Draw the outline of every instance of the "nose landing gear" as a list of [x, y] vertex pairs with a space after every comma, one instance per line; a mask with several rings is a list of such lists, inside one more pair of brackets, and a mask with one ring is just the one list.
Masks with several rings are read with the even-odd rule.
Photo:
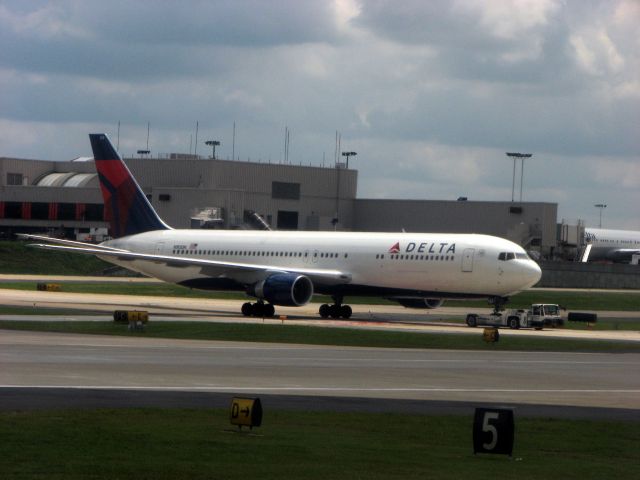
[[332, 298], [335, 303], [331, 305], [327, 304], [322, 304], [319, 309], [319, 313], [322, 318], [326, 318], [330, 317], [335, 319], [340, 318], [349, 319], [352, 314], [352, 310], [350, 306], [342, 304], [343, 296], [333, 296]]
[[494, 309], [494, 313], [500, 313], [503, 309], [504, 311], [504, 306], [508, 301], [509, 303], [509, 298], [507, 297], [493, 297], [489, 298], [488, 302], [493, 305]]

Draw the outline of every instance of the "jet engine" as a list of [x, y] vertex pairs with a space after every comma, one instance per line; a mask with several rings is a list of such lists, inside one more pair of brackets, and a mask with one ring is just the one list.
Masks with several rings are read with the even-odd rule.
[[444, 299], [434, 298], [396, 298], [392, 299], [399, 303], [403, 306], [407, 308], [420, 309], [432, 309], [440, 307], [444, 303]]
[[250, 287], [248, 293], [257, 298], [266, 300], [273, 305], [290, 306], [302, 306], [308, 303], [313, 295], [313, 284], [309, 278], [303, 275], [287, 273], [276, 273]]

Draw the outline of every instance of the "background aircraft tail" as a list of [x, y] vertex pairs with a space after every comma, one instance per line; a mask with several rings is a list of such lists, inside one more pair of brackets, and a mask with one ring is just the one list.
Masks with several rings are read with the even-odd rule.
[[119, 155], [114, 148], [106, 134], [89, 134], [104, 202], [105, 218], [110, 224], [110, 235], [115, 238], [156, 230], [162, 230], [170, 228], [161, 220], [149, 202], [144, 193]]

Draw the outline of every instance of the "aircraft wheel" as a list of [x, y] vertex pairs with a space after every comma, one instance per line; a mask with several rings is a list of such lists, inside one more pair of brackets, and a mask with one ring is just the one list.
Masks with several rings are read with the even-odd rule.
[[328, 318], [330, 315], [330, 306], [327, 304], [322, 304], [319, 309], [319, 313], [322, 318]]
[[336, 305], [331, 305], [330, 308], [330, 314], [331, 318], [336, 319], [340, 318], [340, 307], [339, 307]]
[[247, 302], [242, 305], [241, 311], [244, 316], [251, 316], [253, 312], [253, 306], [251, 303]]
[[519, 329], [519, 319], [515, 317], [513, 317], [509, 319], [509, 327], [512, 329]]
[[257, 302], [252, 305], [252, 315], [255, 317], [262, 317], [264, 314], [264, 309], [265, 305], [263, 303]]
[[351, 317], [352, 313], [352, 308], [348, 305], [342, 305], [340, 308], [340, 316], [345, 319], [349, 319]]
[[267, 317], [273, 317], [275, 314], [275, 309], [273, 305], [271, 304], [267, 304], [265, 305], [264, 306], [264, 316]]

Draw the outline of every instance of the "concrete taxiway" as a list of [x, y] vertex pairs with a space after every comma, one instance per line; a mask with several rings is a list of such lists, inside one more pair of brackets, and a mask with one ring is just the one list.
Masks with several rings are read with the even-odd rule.
[[75, 335], [31, 332], [1, 331], [0, 336], [0, 389], [43, 388], [71, 390], [87, 390], [221, 393], [251, 395], [291, 395], [311, 397], [332, 397], [386, 399], [393, 405], [393, 401], [438, 401], [577, 406], [640, 410], [640, 376], [635, 374], [640, 366], [640, 354], [541, 353], [390, 349], [224, 342]]
[[[276, 408], [383, 411], [447, 414], [468, 414], [478, 404], [517, 405], [520, 412], [531, 415], [640, 420], [640, 377], [635, 374], [640, 366], [640, 354], [615, 354], [495, 352], [387, 349], [174, 340], [1, 331], [0, 342], [0, 409], [123, 406], [153, 406], [176, 407], [226, 406], [232, 395], [259, 395]], [[143, 309], [152, 312], [152, 321], [175, 320], [277, 323], [470, 334], [479, 335], [481, 331], [450, 322], [451, 317], [463, 317], [467, 309], [444, 308], [415, 311], [396, 306], [355, 305], [352, 320], [319, 320], [316, 305], [294, 308], [278, 307], [278, 313], [287, 319], [248, 319], [238, 314], [240, 300], [171, 298], [27, 291], [0, 289], [0, 304], [104, 312], [88, 316], [80, 315], [5, 315], [0, 318], [12, 320], [109, 320], [114, 309]], [[640, 341], [640, 332], [625, 331], [523, 330], [501, 330], [504, 335], [528, 335]], [[639, 314], [615, 312], [610, 315], [634, 321]], [[55, 281], [36, 276], [27, 280]], [[131, 283], [151, 281], [147, 279], [133, 279]]]
[[[146, 310], [150, 312], [154, 321], [169, 320], [224, 322], [281, 323], [285, 322], [290, 325], [306, 325], [425, 332], [439, 332], [478, 335], [480, 330], [458, 323], [451, 322], [452, 318], [463, 318], [469, 309], [445, 307], [429, 310], [415, 310], [393, 305], [353, 305], [353, 317], [349, 320], [320, 319], [318, 315], [318, 304], [311, 304], [301, 307], [277, 307], [277, 318], [259, 319], [243, 316], [238, 312], [243, 301], [199, 298], [156, 297], [146, 296], [91, 294], [0, 289], [0, 304], [10, 306], [52, 308], [72, 310], [89, 310], [110, 313], [117, 309], [136, 310]], [[597, 331], [562, 329], [545, 329], [541, 332], [529, 329], [516, 330], [502, 329], [500, 334], [527, 336], [527, 335], [564, 338], [615, 340], [640, 342], [640, 331], [622, 330]], [[599, 316], [605, 319], [608, 315], [630, 321], [640, 320], [637, 312], [598, 312]], [[59, 320], [85, 319], [108, 320], [108, 316], [88, 317], [67, 315]], [[1, 319], [30, 319], [25, 316], [4, 315]], [[489, 313], [491, 309], [472, 309], [479, 313]], [[31, 319], [55, 320], [51, 315]], [[280, 319], [281, 315], [287, 319]]]

